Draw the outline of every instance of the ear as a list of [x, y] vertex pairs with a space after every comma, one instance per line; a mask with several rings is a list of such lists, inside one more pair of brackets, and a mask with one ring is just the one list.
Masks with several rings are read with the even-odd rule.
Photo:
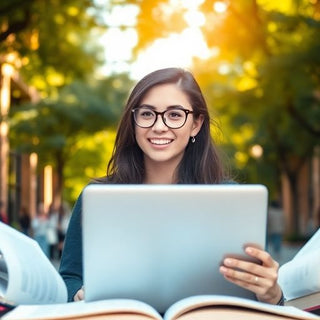
[[196, 136], [199, 132], [201, 128], [204, 121], [204, 117], [201, 113], [198, 118], [193, 120], [193, 125], [191, 133], [190, 137], [191, 136]]

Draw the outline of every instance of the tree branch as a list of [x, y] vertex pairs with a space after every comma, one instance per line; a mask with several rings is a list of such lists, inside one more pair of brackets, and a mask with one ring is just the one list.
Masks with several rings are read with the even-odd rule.
[[287, 105], [287, 109], [289, 113], [298, 123], [301, 126], [308, 131], [308, 132], [317, 137], [320, 136], [320, 129], [317, 129], [312, 126], [307, 120], [294, 106], [292, 102], [289, 102]]
[[234, 17], [238, 19], [247, 30], [249, 34], [255, 33], [257, 39], [261, 46], [261, 47], [266, 54], [267, 56], [271, 56], [271, 53], [267, 44], [266, 40], [266, 36], [264, 32], [262, 30], [262, 21], [259, 15], [259, 9], [256, 0], [252, 0], [252, 15], [255, 20], [256, 24], [255, 26], [254, 21], [252, 21], [246, 16], [248, 15], [244, 16], [237, 10], [231, 1], [229, 7], [230, 13], [231, 11], [234, 16]]
[[22, 7], [26, 4], [24, 0], [10, 0], [12, 1], [7, 1], [5, 5], [2, 4], [0, 8], [0, 16], [7, 16], [13, 11], [18, 9], [16, 8], [20, 8]]
[[24, 19], [15, 23], [11, 24], [9, 23], [8, 29], [3, 32], [0, 33], [0, 42], [2, 42], [6, 40], [11, 34], [14, 34], [19, 32], [23, 30], [27, 27], [31, 20], [31, 13], [30, 8], [26, 8], [25, 12], [24, 10], [25, 16], [24, 14]]

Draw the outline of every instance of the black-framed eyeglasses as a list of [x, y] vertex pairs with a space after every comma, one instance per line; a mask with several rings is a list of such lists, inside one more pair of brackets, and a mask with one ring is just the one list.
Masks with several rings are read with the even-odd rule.
[[157, 120], [159, 115], [161, 116], [163, 122], [168, 128], [175, 129], [181, 128], [186, 122], [188, 115], [195, 112], [184, 108], [180, 106], [172, 106], [167, 110], [162, 112], [158, 112], [152, 109], [148, 106], [141, 106], [132, 110], [134, 119], [136, 125], [142, 128], [150, 128], [155, 124]]

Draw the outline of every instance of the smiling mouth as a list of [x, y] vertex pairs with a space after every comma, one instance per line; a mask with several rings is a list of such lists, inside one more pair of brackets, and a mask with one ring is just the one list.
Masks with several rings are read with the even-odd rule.
[[149, 139], [149, 140], [152, 144], [159, 145], [166, 145], [171, 143], [173, 141], [170, 139]]

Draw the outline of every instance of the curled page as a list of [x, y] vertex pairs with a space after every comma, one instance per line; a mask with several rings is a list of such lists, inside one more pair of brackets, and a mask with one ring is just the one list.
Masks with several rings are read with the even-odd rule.
[[67, 290], [64, 281], [49, 260], [42, 251], [36, 241], [25, 235], [13, 228], [5, 224], [0, 223], [0, 298], [12, 304], [41, 304], [62, 303], [67, 301]]
[[315, 292], [320, 291], [320, 275], [319, 271], [320, 261], [320, 253], [319, 249], [312, 251], [308, 252], [293, 259], [280, 267], [279, 272], [279, 277], [278, 281], [284, 293], [285, 298], [289, 300], [304, 296]]

